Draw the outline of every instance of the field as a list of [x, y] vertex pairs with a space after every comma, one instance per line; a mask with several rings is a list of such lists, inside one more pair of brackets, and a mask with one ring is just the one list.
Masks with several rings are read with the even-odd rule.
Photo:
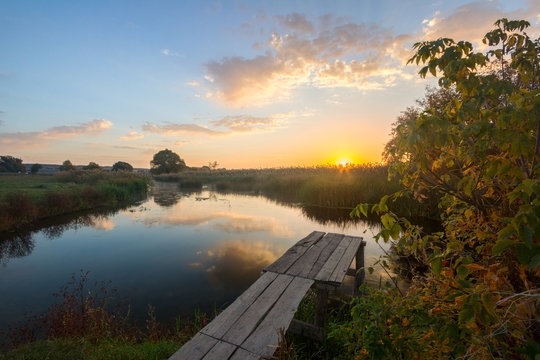
[[0, 231], [6, 231], [39, 219], [97, 207], [110, 206], [129, 199], [136, 194], [146, 193], [149, 179], [143, 175], [132, 173], [117, 173], [101, 171], [88, 171], [76, 170], [74, 171], [60, 172], [54, 175], [37, 175], [13, 174], [0, 176]]

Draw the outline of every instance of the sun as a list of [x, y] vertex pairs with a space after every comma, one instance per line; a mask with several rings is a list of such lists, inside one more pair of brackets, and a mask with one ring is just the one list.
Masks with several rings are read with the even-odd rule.
[[336, 160], [336, 165], [340, 167], [345, 167], [349, 166], [353, 164], [353, 160], [352, 160], [349, 158], [338, 158], [340, 159]]

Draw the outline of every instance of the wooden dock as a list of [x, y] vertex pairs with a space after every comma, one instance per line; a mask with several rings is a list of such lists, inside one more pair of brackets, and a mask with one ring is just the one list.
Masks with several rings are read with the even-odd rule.
[[[271, 357], [278, 346], [280, 329], [288, 330], [295, 333], [321, 340], [324, 335], [324, 323], [329, 292], [340, 286], [347, 274], [355, 276], [355, 295], [364, 278], [364, 242], [361, 237], [356, 237], [315, 231], [297, 243], [273, 263], [265, 268], [260, 278], [254, 283], [229, 306], [174, 354], [169, 360], [254, 359], [263, 359]], [[314, 325], [293, 319], [300, 302], [311, 287], [317, 292], [317, 305]], [[355, 269], [350, 269], [350, 265], [356, 259]]]

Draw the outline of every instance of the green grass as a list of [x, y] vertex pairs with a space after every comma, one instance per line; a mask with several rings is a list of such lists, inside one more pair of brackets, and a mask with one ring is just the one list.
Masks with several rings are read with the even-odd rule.
[[53, 175], [35, 175], [17, 174], [0, 176], [0, 231], [7, 231], [30, 223], [40, 219], [100, 207], [105, 207], [118, 204], [127, 201], [136, 195], [146, 193], [149, 181], [148, 177], [142, 174], [122, 172], [112, 172], [97, 170], [89, 171], [76, 170], [57, 173]]
[[72, 338], [66, 338], [37, 341], [23, 346], [3, 355], [0, 355], [0, 360], [110, 360], [156, 360], [167, 359], [180, 348], [182, 342], [170, 340], [162, 340], [154, 342], [147, 341], [140, 343], [133, 343], [112, 338], [101, 339], [97, 340], [84, 337], [76, 337]]

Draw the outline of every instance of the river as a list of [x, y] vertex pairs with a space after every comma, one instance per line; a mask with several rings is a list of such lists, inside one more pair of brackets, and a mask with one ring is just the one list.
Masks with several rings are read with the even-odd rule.
[[[366, 266], [372, 264], [383, 251], [372, 237], [378, 230], [377, 225], [358, 220], [353, 221], [348, 218], [347, 211], [335, 212], [325, 209], [304, 209], [295, 205], [278, 203], [261, 196], [238, 194], [224, 194], [205, 189], [199, 192], [182, 192], [175, 183], [155, 183], [147, 198], [133, 205], [112, 211], [103, 211], [62, 218], [21, 234], [4, 235], [0, 242], [0, 331], [21, 322], [27, 313], [40, 314], [56, 301], [52, 294], [68, 282], [74, 272], [88, 271], [91, 282], [109, 281], [129, 303], [130, 317], [141, 322], [146, 316], [148, 304], [154, 305], [157, 320], [167, 321], [178, 316], [191, 317], [197, 309], [208, 312], [225, 307], [257, 279], [262, 269], [280, 256], [293, 244], [314, 230], [363, 236], [366, 241]], [[384, 273], [376, 271], [372, 275], [366, 274], [368, 281], [377, 283]]]

